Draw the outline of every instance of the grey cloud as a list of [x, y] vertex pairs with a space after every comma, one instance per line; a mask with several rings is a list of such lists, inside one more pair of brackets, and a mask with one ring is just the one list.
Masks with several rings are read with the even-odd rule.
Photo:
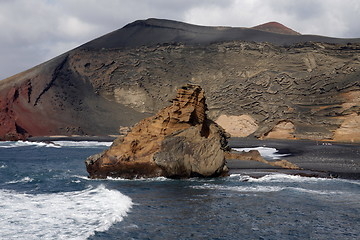
[[[13, 1], [0, 1], [0, 28], [2, 32], [2, 38], [0, 38], [0, 50], [1, 54], [0, 67], [0, 79], [3, 79], [49, 59], [97, 37], [122, 27], [128, 23], [140, 19], [144, 19], [152, 17], [173, 19], [182, 21], [184, 19], [183, 15], [189, 9], [195, 6], [210, 4], [217, 1], [200, 0], [200, 1], [187, 0], [179, 1], [157, 0], [150, 1], [146, 0], [110, 0], [106, 1], [86, 0], [79, 0], [75, 1], [71, 0], [54, 1], [44, 0], [33, 1], [23, 0], [15, 0]], [[16, 64], [11, 64], [6, 60], [10, 58], [16, 60]]]
[[284, 12], [290, 15], [295, 19], [299, 21], [311, 18], [315, 18], [317, 17], [324, 12], [324, 8], [321, 2], [320, 1], [308, 0], [297, 1], [279, 0], [273, 0], [271, 5], [270, 6], [274, 13], [284, 13]]
[[358, 24], [360, 8], [360, 2], [356, 0], [307, 0], [299, 1], [277, 0], [272, 0], [272, 4], [270, 6], [273, 12], [282, 15], [288, 15], [286, 24], [292, 24], [299, 31], [303, 33], [323, 35], [337, 37], [342, 37], [347, 38], [360, 36], [360, 28]]
[[270, 21], [278, 21], [300, 32], [343, 37], [360, 37], [360, 28], [358, 24], [359, 20], [360, 4], [358, 0], [308, 0], [300, 1], [278, 0], [196, 0], [109, 0], [105, 1], [91, 0], [38, 0], [34, 1], [22, 0], [0, 0], [0, 27], [1, 31], [0, 46], [0, 80], [36, 65], [97, 37], [122, 27], [126, 24], [139, 19], [144, 19], [152, 17], [170, 19], [205, 25], [253, 26]]

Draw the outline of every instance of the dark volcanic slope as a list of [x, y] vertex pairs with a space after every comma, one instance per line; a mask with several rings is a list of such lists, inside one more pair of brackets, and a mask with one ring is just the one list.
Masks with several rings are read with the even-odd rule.
[[[119, 126], [130, 126], [162, 107], [166, 106], [177, 88], [188, 82], [200, 84], [205, 90], [209, 106], [209, 114], [220, 122], [237, 137], [251, 134], [261, 137], [283, 137], [292, 138], [331, 139], [347, 141], [360, 141], [360, 83], [360, 48], [359, 39], [338, 39], [315, 36], [277, 34], [258, 30], [241, 28], [205, 27], [165, 20], [150, 19], [145, 21], [137, 21], [38, 66], [0, 82], [0, 139], [10, 139], [19, 137], [64, 134], [87, 134], [91, 135], [116, 134]], [[331, 43], [304, 43], [309, 40]]]
[[343, 39], [309, 35], [288, 35], [269, 32], [248, 28], [216, 27], [208, 27], [167, 20], [152, 19], [146, 20], [139, 20], [127, 25], [123, 28], [96, 39], [82, 46], [82, 49], [105, 49], [129, 47], [149, 46], [153, 46], [157, 44], [168, 43], [198, 44], [198, 45], [209, 44], [218, 42], [241, 41], [267, 42], [278, 45], [286, 45], [308, 41], [334, 43], [360, 42], [360, 39]]

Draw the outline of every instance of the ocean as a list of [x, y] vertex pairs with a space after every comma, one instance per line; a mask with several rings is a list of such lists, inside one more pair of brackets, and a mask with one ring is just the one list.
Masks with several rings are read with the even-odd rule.
[[[93, 180], [88, 179], [84, 161], [88, 156], [100, 152], [111, 144], [107, 142], [58, 142], [54, 144], [23, 142], [0, 142], [0, 239], [171, 239], [231, 239], [343, 239], [360, 239], [360, 180], [314, 178], [274, 173], [258, 178], [240, 174], [233, 174], [226, 178], [175, 180], [160, 178], [131, 180], [119, 179]], [[277, 153], [272, 149], [265, 149], [268, 156]]]

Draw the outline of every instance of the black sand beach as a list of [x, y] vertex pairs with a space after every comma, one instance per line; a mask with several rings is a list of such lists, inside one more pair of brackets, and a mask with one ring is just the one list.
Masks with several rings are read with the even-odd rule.
[[269, 147], [278, 149], [278, 152], [284, 154], [291, 154], [288, 156], [280, 158], [284, 159], [299, 166], [303, 170], [287, 170], [270, 166], [268, 168], [266, 164], [254, 162], [232, 160], [227, 163], [231, 173], [245, 173], [253, 175], [263, 175], [270, 172], [280, 172], [288, 174], [298, 174], [308, 176], [331, 177], [338, 177], [352, 179], [360, 179], [360, 144], [351, 144], [328, 142], [323, 142], [300, 140], [261, 140], [246, 138], [230, 138], [229, 145], [233, 148], [258, 147], [258, 146]]

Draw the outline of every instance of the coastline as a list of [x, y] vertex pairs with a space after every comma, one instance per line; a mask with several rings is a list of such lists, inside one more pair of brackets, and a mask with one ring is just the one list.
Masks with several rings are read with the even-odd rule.
[[360, 179], [360, 144], [331, 142], [323, 142], [307, 140], [260, 140], [252, 138], [231, 138], [229, 141], [229, 146], [233, 148], [254, 147], [260, 146], [274, 148], [278, 149], [278, 153], [290, 155], [281, 157], [283, 159], [295, 164], [301, 168], [301, 170], [294, 170], [261, 166], [257, 163], [255, 167], [251, 167], [256, 163], [248, 164], [243, 164], [242, 161], [231, 162], [229, 165], [230, 173], [244, 173], [252, 175], [266, 174], [274, 172], [307, 176], [322, 177], [335, 177], [350, 179]]
[[26, 139], [26, 141], [35, 142], [43, 142], [62, 141], [91, 141], [106, 142], [110, 142], [114, 141], [117, 137], [118, 136], [83, 136], [77, 135], [71, 136], [67, 136], [63, 135], [65, 136], [40, 136], [30, 137]]
[[[232, 148], [239, 148], [256, 147], [260, 146], [265, 147], [276, 148], [279, 154], [290, 154], [281, 158], [297, 165], [302, 169], [298, 170], [292, 170], [268, 165], [260, 162], [239, 160], [227, 160], [227, 164], [230, 174], [246, 174], [255, 177], [259, 177], [273, 173], [277, 173], [306, 176], [311, 177], [318, 177], [356, 179], [360, 179], [360, 144], [351, 143], [323, 142], [308, 140], [280, 140], [276, 139], [266, 140], [260, 140], [253, 138], [229, 138], [229, 146]], [[41, 136], [28, 138], [27, 141], [40, 142], [65, 141], [87, 141], [110, 142], [116, 139], [116, 136], [79, 136]]]

